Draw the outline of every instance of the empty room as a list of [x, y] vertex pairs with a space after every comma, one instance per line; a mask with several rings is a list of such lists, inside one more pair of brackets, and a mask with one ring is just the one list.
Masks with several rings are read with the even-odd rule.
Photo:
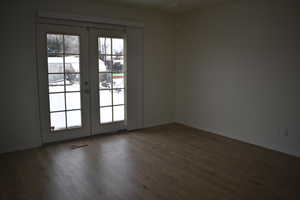
[[277, 200], [300, 199], [300, 2], [296, 0], [25, 0], [3, 0], [0, 5], [1, 15], [1, 79], [0, 183], [0, 200]]

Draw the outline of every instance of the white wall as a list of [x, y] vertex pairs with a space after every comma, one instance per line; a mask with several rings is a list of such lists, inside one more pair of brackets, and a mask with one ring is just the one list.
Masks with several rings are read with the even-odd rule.
[[[237, 1], [199, 10], [177, 17], [176, 42], [176, 121], [198, 128], [214, 132], [229, 137], [252, 143], [276, 150], [300, 156], [300, 61], [299, 57], [300, 47], [300, 32], [299, 25], [300, 7], [298, 1], [286, 0], [272, 0], [268, 1], [262, 0], [256, 1]], [[284, 135], [288, 131], [288, 136]]]
[[35, 16], [38, 9], [64, 13], [91, 16], [95, 16], [127, 20], [143, 22], [145, 25], [144, 32], [144, 126], [146, 127], [173, 121], [173, 104], [168, 103], [174, 99], [175, 91], [175, 87], [172, 82], [175, 71], [174, 52], [173, 19], [170, 15], [152, 10], [122, 7], [103, 5], [94, 0], [69, 1], [69, 3], [65, 0], [55, 1], [51, 0], [35, 1], [34, 0], [24, 1], [11, 0], [6, 2], [1, 5], [1, 92], [1, 116], [0, 152], [10, 151], [38, 146], [41, 144], [39, 124], [36, 63], [35, 52]]

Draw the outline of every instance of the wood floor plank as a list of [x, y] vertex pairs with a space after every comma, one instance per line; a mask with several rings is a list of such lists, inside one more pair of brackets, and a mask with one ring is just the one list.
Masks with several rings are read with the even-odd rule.
[[[125, 133], [98, 136], [71, 141], [46, 145], [35, 149], [4, 154], [0, 155], [0, 200], [92, 200], [96, 199], [113, 200], [192, 200], [197, 199], [212, 200], [216, 199], [233, 200], [261, 199], [265, 200], [284, 199], [298, 199], [300, 195], [300, 159], [284, 154], [198, 130], [177, 124], [171, 124], [157, 127]], [[74, 146], [83, 144], [82, 148], [74, 148]]]

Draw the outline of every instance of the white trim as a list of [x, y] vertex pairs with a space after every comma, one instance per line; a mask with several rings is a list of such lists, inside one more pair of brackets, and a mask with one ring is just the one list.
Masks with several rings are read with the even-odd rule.
[[144, 27], [144, 23], [138, 22], [129, 21], [125, 20], [120, 20], [108, 18], [101, 17], [87, 16], [83, 16], [72, 14], [65, 14], [53, 12], [43, 11], [39, 10], [38, 13], [38, 17], [44, 18], [61, 19], [66, 20], [70, 20], [82, 22], [86, 22], [99, 23], [116, 25], [120, 25], [132, 27], [137, 27], [142, 28]]

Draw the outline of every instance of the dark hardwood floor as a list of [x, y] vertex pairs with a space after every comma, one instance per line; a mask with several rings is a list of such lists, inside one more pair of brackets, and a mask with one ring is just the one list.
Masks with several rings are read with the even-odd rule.
[[[146, 200], [150, 199], [165, 200], [208, 200], [212, 199], [225, 200], [253, 200], [300, 199], [300, 159], [283, 154], [197, 130], [176, 124], [162, 126], [133, 132], [98, 136], [72, 141], [48, 145], [41, 148], [5, 154], [0, 155], [0, 200], [7, 200], [92, 200]], [[87, 145], [80, 148], [75, 149], [73, 145]]]

